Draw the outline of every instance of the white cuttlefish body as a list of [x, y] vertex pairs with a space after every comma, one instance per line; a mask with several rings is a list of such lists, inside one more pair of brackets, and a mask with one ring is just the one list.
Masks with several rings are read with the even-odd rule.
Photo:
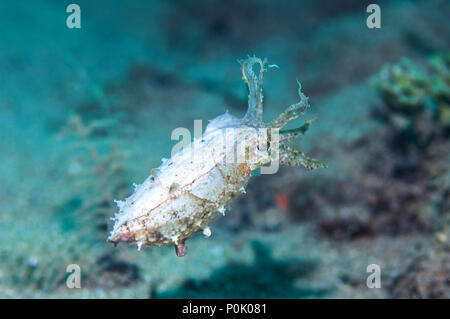
[[[242, 63], [242, 71], [249, 88], [249, 109], [245, 117], [241, 119], [227, 113], [212, 120], [207, 127], [203, 136], [194, 140], [188, 147], [182, 149], [170, 159], [166, 160], [140, 185], [136, 185], [134, 193], [123, 201], [117, 201], [119, 211], [113, 219], [115, 223], [108, 241], [116, 244], [120, 242], [136, 243], [139, 249], [144, 245], [150, 246], [171, 244], [175, 246], [177, 255], [184, 256], [187, 250], [185, 240], [201, 230], [208, 238], [211, 234], [208, 223], [219, 214], [225, 214], [226, 207], [240, 194], [244, 192], [250, 177], [251, 171], [271, 161], [273, 152], [270, 147], [271, 133], [261, 134], [261, 130], [267, 132], [269, 128], [278, 130], [289, 121], [301, 115], [309, 107], [306, 97], [298, 90], [302, 101], [293, 105], [274, 120], [266, 124], [262, 123], [262, 75], [267, 69], [267, 63], [255, 57], [250, 57]], [[302, 153], [281, 145], [279, 149], [279, 162], [290, 165], [303, 165], [311, 169], [323, 166], [320, 162], [307, 157]], [[311, 122], [307, 123], [297, 129], [279, 132], [282, 141], [296, 137], [304, 133]], [[252, 67], [256, 62], [261, 67], [259, 77], [254, 74]]]

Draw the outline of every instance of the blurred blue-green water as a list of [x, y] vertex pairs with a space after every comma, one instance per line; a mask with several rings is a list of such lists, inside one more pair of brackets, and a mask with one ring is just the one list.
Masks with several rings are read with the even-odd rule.
[[[0, 296], [7, 298], [37, 297], [52, 298], [141, 298], [254, 297], [277, 298], [393, 297], [413, 289], [401, 280], [415, 275], [407, 272], [415, 258], [424, 252], [415, 245], [437, 252], [430, 258], [430, 273], [435, 276], [440, 258], [447, 258], [434, 238], [447, 238], [448, 226], [448, 136], [439, 131], [431, 146], [396, 156], [388, 141], [394, 129], [371, 115], [379, 106], [387, 103], [368, 81], [387, 63], [394, 63], [406, 56], [423, 66], [427, 58], [449, 51], [449, 4], [444, 1], [381, 1], [382, 29], [371, 30], [366, 27], [366, 1], [194, 1], [76, 1], [81, 9], [81, 29], [69, 29], [66, 25], [68, 2], [39, 1], [0, 1], [0, 164], [2, 168], [0, 194]], [[240, 198], [225, 217], [213, 222], [213, 237], [196, 236], [189, 241], [189, 254], [177, 259], [171, 247], [151, 247], [138, 252], [134, 246], [120, 245], [115, 249], [106, 242], [116, 208], [114, 202], [131, 194], [133, 181], [140, 184], [172, 149], [171, 131], [178, 126], [193, 129], [194, 119], [210, 120], [228, 110], [237, 117], [245, 115], [247, 94], [237, 60], [254, 53], [281, 67], [265, 74], [265, 120], [269, 120], [296, 101], [296, 78], [302, 83], [305, 94], [309, 96], [312, 108], [304, 118], [319, 117], [306, 137], [295, 145], [332, 165], [328, 170], [309, 172], [301, 168], [284, 168], [274, 176], [255, 176], [245, 197]], [[367, 264], [378, 263], [386, 273], [382, 289], [368, 289], [365, 284]], [[80, 264], [82, 289], [69, 289], [65, 284], [67, 264]], [[287, 207], [279, 204], [284, 195], [288, 197]], [[438, 93], [438, 103], [449, 103]], [[404, 139], [398, 143], [411, 147]]]

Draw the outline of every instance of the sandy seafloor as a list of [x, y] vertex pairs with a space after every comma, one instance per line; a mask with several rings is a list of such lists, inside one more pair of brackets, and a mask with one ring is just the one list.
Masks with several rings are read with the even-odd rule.
[[[0, 298], [385, 298], [450, 298], [449, 201], [449, 174], [432, 175], [431, 170], [448, 172], [449, 152], [448, 134], [426, 150], [415, 150], [413, 155], [394, 155], [396, 148], [389, 145], [390, 127], [373, 117], [373, 110], [385, 103], [369, 81], [384, 65], [406, 57], [419, 62], [450, 49], [449, 3], [445, 1], [381, 1], [382, 29], [371, 30], [366, 27], [365, 1], [261, 1], [117, 1], [77, 1], [82, 10], [82, 28], [74, 31], [65, 27], [65, 1], [0, 1], [0, 168]], [[210, 239], [199, 234], [188, 240], [188, 255], [176, 258], [173, 247], [148, 247], [138, 252], [135, 246], [120, 244], [116, 249], [106, 242], [116, 208], [113, 201], [130, 195], [133, 182], [140, 184], [172, 149], [171, 131], [177, 127], [193, 128], [193, 119], [209, 120], [227, 111], [241, 117], [246, 111], [246, 90], [237, 61], [249, 54], [266, 57], [281, 68], [265, 73], [264, 120], [270, 120], [296, 101], [296, 78], [301, 82], [312, 107], [301, 120], [319, 118], [295, 147], [331, 165], [327, 170], [308, 171], [300, 167], [282, 168], [276, 175], [253, 177], [247, 191], [224, 216], [214, 220]], [[65, 284], [67, 264], [81, 265], [81, 289], [68, 289]], [[381, 266], [381, 289], [369, 289], [366, 285], [368, 264]], [[407, 174], [391, 174], [391, 170], [406, 163]]]

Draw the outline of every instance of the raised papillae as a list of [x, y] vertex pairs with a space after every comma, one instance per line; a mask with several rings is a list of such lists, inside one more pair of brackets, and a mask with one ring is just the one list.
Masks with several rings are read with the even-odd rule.
[[[301, 152], [287, 147], [286, 142], [305, 133], [312, 121], [307, 122], [296, 129], [281, 130], [288, 122], [301, 116], [309, 107], [308, 98], [302, 93], [300, 83], [298, 90], [300, 101], [292, 105], [268, 124], [262, 122], [263, 102], [262, 86], [264, 72], [276, 65], [268, 65], [266, 60], [262, 60], [256, 57], [249, 57], [241, 63], [243, 78], [247, 84], [249, 92], [247, 114], [241, 119], [226, 113], [210, 121], [203, 135], [162, 163], [142, 184], [136, 185], [134, 193], [123, 201], [117, 201], [119, 211], [113, 219], [115, 223], [108, 241], [116, 244], [120, 242], [136, 243], [139, 249], [144, 246], [174, 245], [178, 256], [184, 256], [187, 251], [185, 241], [198, 231], [209, 237], [211, 233], [208, 223], [219, 214], [225, 215], [226, 207], [237, 198], [239, 194], [244, 193], [252, 171], [261, 167], [266, 167], [274, 162], [287, 165], [302, 165], [310, 170], [327, 166], [317, 160], [309, 158]], [[254, 67], [260, 69], [255, 72]]]

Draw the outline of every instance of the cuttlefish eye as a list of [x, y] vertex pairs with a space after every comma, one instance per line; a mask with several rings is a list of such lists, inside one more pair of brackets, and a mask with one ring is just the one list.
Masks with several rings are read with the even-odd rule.
[[265, 151], [269, 150], [270, 146], [270, 142], [268, 140], [267, 142], [263, 142], [257, 143], [255, 147], [257, 151], [262, 152], [267, 152]]

